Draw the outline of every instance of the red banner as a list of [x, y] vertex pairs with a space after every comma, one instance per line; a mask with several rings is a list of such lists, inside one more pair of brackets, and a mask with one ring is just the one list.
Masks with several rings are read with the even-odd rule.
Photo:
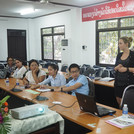
[[119, 17], [128, 16], [133, 16], [134, 14], [134, 0], [120, 0], [116, 1], [108, 3], [95, 6], [84, 8], [82, 10], [82, 22], [96, 20], [106, 19]]

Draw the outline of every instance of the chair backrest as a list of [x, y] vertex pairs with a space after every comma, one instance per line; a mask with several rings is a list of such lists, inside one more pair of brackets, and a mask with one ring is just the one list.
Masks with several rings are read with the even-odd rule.
[[93, 81], [88, 77], [87, 77], [89, 89], [89, 95], [91, 96], [95, 96], [95, 87]]
[[0, 69], [4, 69], [5, 67], [3, 63], [0, 63]]
[[124, 104], [127, 104], [128, 108], [128, 112], [134, 113], [134, 105], [133, 107], [134, 101], [134, 85], [130, 85], [126, 87], [123, 93], [123, 95], [121, 103], [121, 109], [122, 109]]
[[1, 64], [0, 62], [0, 78], [2, 78], [2, 79], [6, 77], [7, 71], [7, 70], [2, 62]]
[[81, 67], [80, 70], [80, 74], [83, 74], [86, 70], [86, 68], [85, 67]]
[[104, 69], [101, 76], [102, 78], [106, 77], [110, 77], [110, 71], [108, 69]]
[[63, 72], [67, 72], [68, 66], [64, 64], [63, 64], [61, 68], [62, 73]]
[[103, 70], [103, 68], [94, 68], [95, 72], [95, 77], [101, 77]]
[[84, 67], [86, 71], [88, 68], [91, 68], [91, 66], [87, 64], [83, 64], [82, 67], [83, 69]]
[[85, 71], [84, 71], [83, 75], [88, 76], [94, 74], [95, 74], [95, 70], [93, 68], [89, 68]]

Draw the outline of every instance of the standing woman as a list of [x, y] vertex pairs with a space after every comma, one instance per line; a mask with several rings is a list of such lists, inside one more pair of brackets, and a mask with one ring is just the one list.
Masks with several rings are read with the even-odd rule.
[[26, 69], [23, 64], [23, 61], [20, 59], [16, 59], [15, 62], [17, 68], [13, 74], [12, 77], [20, 79], [24, 78], [23, 77], [23, 76], [27, 70]]
[[130, 50], [129, 49], [130, 45], [131, 47], [132, 38], [130, 37], [122, 37], [119, 39], [119, 43], [118, 43], [120, 51], [124, 51], [120, 53], [117, 56], [114, 70], [116, 71], [115, 76], [115, 83], [114, 83], [116, 99], [120, 107], [121, 100], [123, 93], [124, 90], [128, 85], [133, 84], [134, 84], [134, 52]]
[[46, 75], [45, 71], [39, 69], [39, 63], [37, 62], [38, 61], [33, 59], [29, 61], [29, 65], [30, 71], [27, 72], [25, 78], [24, 76], [23, 82], [25, 85], [30, 84], [38, 84], [38, 83], [43, 81], [45, 79], [45, 75]]
[[15, 68], [14, 61], [15, 60], [11, 57], [7, 57], [7, 63], [6, 67], [7, 71], [7, 77], [11, 77], [9, 76], [12, 75], [15, 70], [16, 66]]

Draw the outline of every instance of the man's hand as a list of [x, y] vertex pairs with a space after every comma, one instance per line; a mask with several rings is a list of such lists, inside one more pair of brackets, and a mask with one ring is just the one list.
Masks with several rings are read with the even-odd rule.
[[61, 87], [57, 88], [53, 91], [57, 91], [57, 92], [61, 91]]
[[40, 85], [40, 88], [43, 89], [47, 89], [49, 87], [46, 85]]

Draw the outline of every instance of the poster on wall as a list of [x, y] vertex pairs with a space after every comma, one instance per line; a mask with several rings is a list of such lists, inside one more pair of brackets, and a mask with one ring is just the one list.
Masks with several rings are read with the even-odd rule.
[[116, 1], [115, 1], [99, 5], [83, 8], [82, 9], [82, 22], [95, 20], [99, 20], [113, 18], [119, 17], [130, 16], [134, 16], [134, 0], [118, 0]]

